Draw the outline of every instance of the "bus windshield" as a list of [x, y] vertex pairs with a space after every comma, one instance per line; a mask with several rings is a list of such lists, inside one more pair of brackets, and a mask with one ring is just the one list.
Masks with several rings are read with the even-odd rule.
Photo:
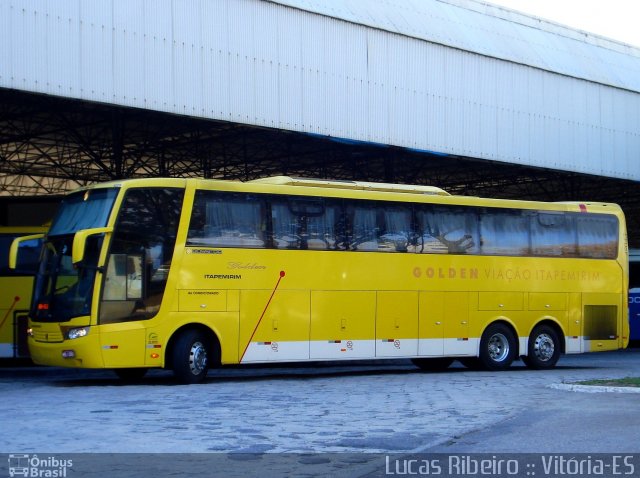
[[53, 221], [48, 236], [55, 236], [73, 234], [80, 230], [105, 226], [112, 208], [118, 189], [111, 188], [107, 189], [97, 189], [78, 192], [70, 195], [63, 200], [59, 209]]
[[76, 317], [90, 314], [92, 293], [99, 255], [103, 240], [103, 235], [90, 236], [87, 240], [85, 258], [81, 267], [74, 267], [71, 254], [74, 234], [80, 230], [106, 226], [118, 189], [111, 188], [83, 191], [70, 195], [64, 199], [52, 224], [45, 245], [39, 273], [36, 278], [33, 306], [31, 317], [38, 322], [50, 320], [63, 321]]

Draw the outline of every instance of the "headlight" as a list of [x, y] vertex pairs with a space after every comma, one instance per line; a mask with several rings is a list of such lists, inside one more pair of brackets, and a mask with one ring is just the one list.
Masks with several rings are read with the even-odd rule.
[[88, 335], [90, 328], [91, 327], [82, 327], [78, 328], [73, 328], [68, 330], [67, 334], [67, 338], [70, 339], [76, 339]]

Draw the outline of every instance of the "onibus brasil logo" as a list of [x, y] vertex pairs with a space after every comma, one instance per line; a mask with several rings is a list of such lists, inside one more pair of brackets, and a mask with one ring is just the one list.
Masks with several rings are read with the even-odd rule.
[[9, 476], [12, 477], [18, 476], [38, 478], [63, 478], [67, 477], [67, 469], [73, 466], [72, 459], [60, 459], [55, 457], [49, 456], [42, 458], [37, 455], [21, 454], [10, 454], [8, 458]]

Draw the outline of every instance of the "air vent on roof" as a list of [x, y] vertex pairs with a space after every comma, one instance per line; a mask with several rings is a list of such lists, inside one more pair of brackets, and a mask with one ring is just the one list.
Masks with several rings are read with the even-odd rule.
[[294, 178], [286, 176], [275, 176], [253, 180], [248, 182], [266, 184], [296, 186], [317, 187], [384, 192], [410, 193], [417, 194], [440, 195], [450, 195], [445, 191], [436, 187], [430, 186], [367, 182], [357, 181], [327, 180], [308, 178]]

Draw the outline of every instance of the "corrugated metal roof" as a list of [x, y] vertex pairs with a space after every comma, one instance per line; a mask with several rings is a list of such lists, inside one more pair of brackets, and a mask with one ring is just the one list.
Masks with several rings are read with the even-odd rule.
[[473, 0], [291, 0], [268, 0], [275, 3], [448, 46], [484, 55], [607, 85], [640, 92], [640, 49], [629, 45], [484, 2]]
[[471, 0], [315, 0], [103, 0], [92, 2], [80, 0], [0, 0], [0, 88], [11, 88], [320, 135], [484, 159], [638, 180], [640, 149], [640, 54], [638, 49]]

